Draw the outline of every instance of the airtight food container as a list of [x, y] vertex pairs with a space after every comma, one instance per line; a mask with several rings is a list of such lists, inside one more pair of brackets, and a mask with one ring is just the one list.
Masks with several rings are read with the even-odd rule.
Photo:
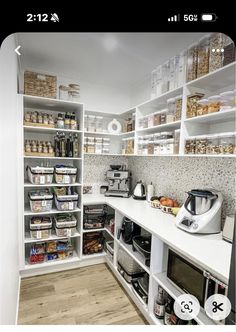
[[52, 209], [53, 195], [49, 190], [43, 190], [41, 191], [33, 191], [28, 193], [30, 204], [30, 208], [32, 212], [46, 212], [51, 210]]
[[76, 231], [77, 220], [76, 219], [74, 215], [70, 214], [59, 214], [54, 217], [55, 223], [55, 225], [56, 235], [60, 237], [69, 237], [74, 235]]
[[62, 166], [56, 166], [55, 169], [55, 182], [58, 184], [72, 184], [76, 182], [77, 169], [76, 167]]
[[27, 171], [28, 179], [30, 182], [30, 183], [38, 185], [43, 184], [41, 185], [47, 184], [51, 184], [53, 180], [54, 167], [45, 167], [37, 166], [33, 167], [27, 166]]

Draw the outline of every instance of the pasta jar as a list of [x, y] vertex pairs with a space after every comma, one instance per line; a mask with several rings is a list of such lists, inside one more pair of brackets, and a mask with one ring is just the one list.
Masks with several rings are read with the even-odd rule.
[[220, 153], [219, 146], [219, 135], [217, 134], [213, 135], [209, 135], [207, 138], [207, 141], [206, 154], [218, 154]]
[[201, 99], [198, 101], [197, 110], [197, 116], [200, 116], [208, 114], [208, 108], [209, 100], [207, 99]]
[[221, 105], [221, 99], [220, 95], [215, 95], [213, 96], [212, 96], [208, 98], [209, 102], [208, 107], [208, 113], [212, 113], [219, 112]]
[[198, 46], [198, 58], [197, 73], [197, 77], [200, 77], [207, 74], [209, 71], [209, 35], [207, 35], [200, 39]]
[[198, 154], [206, 154], [207, 140], [207, 136], [205, 135], [200, 135], [202, 136], [197, 136], [196, 139], [195, 153]]
[[177, 121], [181, 120], [182, 106], [182, 95], [180, 95], [176, 97], [175, 100], [175, 109], [174, 120]]
[[213, 33], [210, 38], [210, 49], [209, 68], [209, 72], [211, 72], [221, 68], [223, 64], [223, 52], [221, 51], [223, 48], [223, 41], [222, 34], [220, 33]]
[[232, 154], [234, 153], [235, 141], [235, 137], [233, 132], [227, 132], [229, 133], [225, 133], [219, 134], [219, 148], [220, 154]]
[[174, 122], [175, 105], [175, 98], [171, 98], [167, 100], [167, 107], [168, 109], [166, 118], [166, 122], [169, 123]]
[[191, 81], [195, 79], [196, 79], [197, 75], [197, 69], [198, 53], [198, 49], [197, 44], [193, 44], [191, 48], [188, 49], [187, 54], [187, 82]]

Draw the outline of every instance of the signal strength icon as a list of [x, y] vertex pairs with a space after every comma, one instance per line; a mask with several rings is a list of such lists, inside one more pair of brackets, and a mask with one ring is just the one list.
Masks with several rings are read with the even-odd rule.
[[173, 16], [172, 16], [168, 18], [168, 21], [171, 22], [175, 22], [180, 21], [180, 15], [178, 14]]

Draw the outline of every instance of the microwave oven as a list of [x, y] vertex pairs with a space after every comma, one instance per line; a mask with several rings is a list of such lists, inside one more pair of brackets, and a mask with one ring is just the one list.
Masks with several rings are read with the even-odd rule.
[[216, 278], [209, 272], [194, 265], [193, 263], [179, 255], [175, 252], [169, 249], [168, 254], [168, 258], [167, 275], [168, 279], [182, 290], [187, 293], [194, 295], [198, 300], [202, 308], [204, 308], [205, 301], [212, 295], [217, 294], [227, 295], [227, 285], [222, 282]]

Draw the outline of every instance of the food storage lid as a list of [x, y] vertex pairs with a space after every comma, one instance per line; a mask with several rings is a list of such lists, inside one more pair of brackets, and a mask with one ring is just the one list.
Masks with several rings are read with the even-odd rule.
[[227, 92], [220, 93], [220, 96], [226, 99], [227, 100], [233, 100], [234, 98], [234, 91], [225, 91]]
[[174, 101], [181, 100], [182, 100], [182, 95], [179, 95], [174, 98], [176, 100]]
[[29, 192], [29, 199], [32, 200], [52, 200], [53, 198], [53, 194], [51, 193], [47, 190], [43, 191], [35, 191]]
[[96, 119], [102, 120], [103, 118], [103, 116], [96, 116]]
[[201, 99], [197, 102], [202, 105], [207, 105], [209, 102], [209, 100], [207, 99]]
[[221, 138], [226, 137], [230, 137], [235, 136], [235, 133], [233, 132], [223, 132], [225, 133], [220, 133], [217, 135]]
[[208, 97], [208, 100], [211, 101], [219, 101], [221, 99], [220, 95], [216, 95]]
[[70, 195], [58, 195], [56, 192], [55, 196], [56, 194], [56, 199], [59, 201], [77, 201], [78, 199], [78, 195], [77, 193]]
[[70, 214], [59, 214], [54, 217], [56, 228], [76, 227], [77, 223], [77, 221], [74, 215]]
[[77, 169], [76, 167], [64, 166], [56, 166], [55, 169], [55, 173], [58, 174], [75, 174], [73, 175], [77, 174]]
[[202, 93], [198, 93], [196, 92], [187, 96], [188, 100], [190, 98], [196, 97], [201, 98], [205, 95]]
[[32, 174], [53, 174], [54, 170], [54, 168], [52, 167], [45, 167], [37, 166], [33, 167], [27, 166], [28, 167], [26, 168], [30, 170]]
[[42, 229], [46, 230], [47, 229], [51, 229], [52, 227], [52, 221], [51, 217], [32, 217], [30, 221], [30, 230], [38, 230]]

